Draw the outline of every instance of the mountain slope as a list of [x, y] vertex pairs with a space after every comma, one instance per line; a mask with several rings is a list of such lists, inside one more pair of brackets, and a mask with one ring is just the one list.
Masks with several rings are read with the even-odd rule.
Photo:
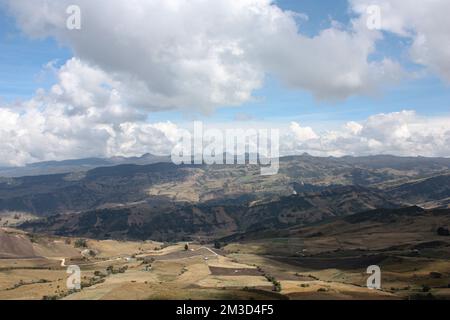
[[388, 191], [393, 197], [401, 199], [411, 204], [422, 204], [427, 203], [433, 207], [444, 206], [450, 195], [450, 175], [441, 175], [439, 176], [433, 177], [403, 184], [397, 187], [392, 188]]
[[360, 186], [342, 186], [340, 187], [331, 187], [316, 193], [304, 193], [283, 198], [279, 201], [271, 202], [249, 208], [242, 219], [242, 225], [244, 229], [251, 228], [276, 228], [284, 225], [295, 224], [306, 224], [324, 220], [331, 217], [343, 216], [352, 214], [377, 208], [395, 208], [401, 205], [390, 200], [379, 190], [365, 188]]
[[164, 163], [145, 166], [127, 165], [99, 168], [80, 174], [38, 176], [7, 179], [0, 182], [0, 210], [22, 211], [42, 215], [49, 215], [62, 212], [70, 212], [86, 210], [110, 203], [125, 203], [143, 200], [148, 197], [145, 191], [154, 184], [182, 179], [188, 174], [187, 167]]
[[419, 207], [414, 206], [395, 209], [379, 209], [331, 219], [318, 223], [305, 226], [295, 226], [277, 229], [254, 230], [244, 233], [238, 233], [220, 240], [224, 243], [241, 243], [244, 248], [248, 245], [249, 247], [260, 246], [259, 252], [276, 255], [293, 257], [289, 259], [294, 264], [304, 259], [303, 263], [321, 263], [320, 268], [334, 268], [336, 263], [343, 262], [358, 261], [363, 262], [370, 256], [385, 259], [388, 255], [417, 256], [441, 259], [450, 259], [450, 236], [445, 236], [441, 230], [450, 230], [450, 209], [439, 209], [425, 210]]
[[[371, 199], [378, 193], [383, 198], [387, 198], [383, 192], [387, 189], [392, 202], [413, 205], [433, 201], [426, 206], [431, 208], [435, 203], [448, 204], [450, 197], [448, 178], [450, 159], [432, 158], [403, 158], [384, 156], [357, 158], [348, 157], [340, 158], [320, 158], [305, 155], [296, 157], [285, 157], [280, 160], [280, 172], [275, 176], [261, 176], [259, 166], [233, 165], [189, 165], [177, 166], [171, 163], [160, 163], [148, 165], [125, 165], [101, 167], [84, 172], [14, 178], [0, 178], [0, 210], [19, 211], [45, 216], [60, 213], [78, 212], [145, 201], [157, 201], [161, 199], [174, 202], [188, 202], [193, 205], [207, 204], [224, 205], [269, 203], [286, 197], [294, 193], [318, 193], [320, 197], [328, 195], [321, 193], [334, 187], [345, 186], [363, 186], [371, 190]], [[317, 216], [330, 216], [337, 215], [347, 210], [331, 198], [327, 210], [321, 210]], [[367, 205], [359, 204], [355, 198], [351, 203], [351, 211], [366, 210], [379, 207], [380, 202]], [[316, 199], [312, 205], [324, 208], [328, 205]], [[315, 221], [313, 209], [311, 209], [311, 221]], [[269, 211], [277, 210], [282, 208], [268, 208]], [[363, 204], [367, 200], [360, 194]]]
[[7, 258], [7, 259], [20, 257], [31, 258], [36, 257], [32, 242], [29, 239], [26, 235], [17, 233], [11, 232], [6, 229], [0, 229], [0, 258], [4, 259]]
[[374, 208], [390, 208], [400, 206], [385, 198], [376, 191], [360, 187], [338, 187], [318, 193], [303, 194], [296, 196], [286, 197], [267, 203], [251, 206], [226, 204], [228, 205], [200, 204], [196, 205], [184, 204], [168, 204], [164, 207], [159, 206], [153, 207], [148, 203], [140, 203], [133, 206], [89, 211], [76, 214], [68, 214], [52, 216], [41, 220], [24, 223], [21, 228], [33, 232], [53, 233], [59, 235], [98, 238], [148, 239], [162, 241], [170, 241], [199, 238], [209, 240], [227, 236], [237, 232], [274, 228], [281, 228], [291, 225], [304, 224], [323, 220], [330, 217], [348, 215]]

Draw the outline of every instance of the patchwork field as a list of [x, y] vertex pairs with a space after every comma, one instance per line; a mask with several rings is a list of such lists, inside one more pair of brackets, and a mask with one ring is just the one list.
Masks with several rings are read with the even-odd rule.
[[[193, 243], [181, 243], [167, 244], [148, 241], [142, 242], [85, 240], [32, 235], [12, 229], [1, 229], [3, 247], [0, 262], [0, 299], [65, 299], [69, 300], [148, 299], [365, 299], [450, 298], [450, 289], [447, 285], [450, 281], [450, 260], [419, 257], [395, 256], [389, 253], [369, 259], [361, 253], [357, 256], [342, 252], [331, 255], [322, 251], [324, 243], [314, 241], [306, 244], [300, 239], [275, 239], [263, 241], [232, 243], [219, 250], [212, 247]], [[382, 271], [382, 290], [371, 290], [366, 287], [367, 274], [366, 267], [374, 261], [380, 264]], [[69, 276], [66, 272], [68, 265], [78, 265], [81, 270], [81, 290], [68, 290], [66, 283]], [[288, 247], [299, 249], [303, 245], [302, 257], [288, 255], [279, 248]], [[19, 243], [18, 249], [12, 253], [13, 246], [5, 247], [6, 239], [11, 243]], [[310, 256], [304, 255], [311, 252], [317, 253]]]

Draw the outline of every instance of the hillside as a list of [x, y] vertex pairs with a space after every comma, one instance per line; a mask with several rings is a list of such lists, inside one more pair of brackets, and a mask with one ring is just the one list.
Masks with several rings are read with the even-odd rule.
[[91, 170], [86, 173], [78, 173], [25, 177], [0, 180], [0, 210], [22, 211], [39, 215], [49, 215], [57, 213], [80, 211], [111, 203], [124, 203], [138, 201], [147, 198], [146, 189], [154, 184], [180, 180], [189, 174], [187, 167], [178, 167], [172, 164], [161, 163], [147, 166], [125, 165], [99, 168]]
[[32, 242], [30, 240], [26, 235], [10, 231], [6, 229], [0, 229], [0, 259], [9, 259], [21, 257], [30, 258], [36, 257]]
[[403, 184], [397, 187], [391, 188], [388, 192], [394, 197], [400, 199], [404, 199], [405, 203], [414, 204], [426, 204], [427, 207], [447, 207], [450, 194], [450, 175], [441, 175], [433, 177]]
[[189, 205], [171, 205], [152, 207], [150, 203], [141, 203], [127, 207], [102, 209], [73, 214], [62, 214], [35, 221], [28, 222], [21, 225], [23, 229], [34, 232], [44, 232], [68, 236], [81, 236], [94, 238], [147, 239], [169, 241], [199, 238], [209, 240], [226, 236], [236, 232], [244, 232], [256, 229], [279, 228], [291, 225], [304, 224], [323, 220], [330, 217], [350, 215], [359, 212], [375, 208], [392, 208], [400, 205], [386, 199], [376, 191], [360, 187], [334, 187], [318, 193], [307, 193], [295, 196], [285, 197], [266, 203], [248, 206], [236, 204], [220, 205], [209, 204]]
[[[321, 270], [333, 268], [342, 269], [365, 268], [371, 264], [376, 264], [383, 268], [392, 268], [392, 265], [403, 264], [403, 270], [415, 270], [412, 261], [417, 260], [417, 266], [429, 263], [436, 259], [447, 263], [450, 258], [450, 235], [439, 232], [450, 228], [450, 209], [434, 210], [426, 210], [416, 207], [408, 207], [398, 209], [379, 209], [330, 220], [320, 223], [307, 226], [297, 226], [275, 230], [256, 231], [238, 234], [221, 240], [222, 243], [229, 243], [226, 247], [228, 251], [233, 252], [262, 254], [287, 263], [317, 270]], [[450, 281], [450, 275], [447, 268], [447, 275]], [[425, 282], [426, 275], [420, 280]]]
[[272, 176], [261, 176], [257, 166], [231, 165], [222, 166], [190, 165], [177, 166], [170, 163], [161, 163], [146, 165], [122, 165], [96, 168], [85, 172], [75, 172], [62, 174], [12, 178], [0, 178], [0, 210], [17, 211], [44, 216], [55, 214], [92, 210], [106, 206], [127, 204], [141, 201], [166, 200], [172, 202], [188, 202], [194, 204], [213, 202], [219, 205], [227, 205], [233, 203], [247, 204], [253, 202], [265, 202], [288, 196], [295, 192], [319, 192], [327, 188], [339, 186], [360, 186], [385, 190], [398, 187], [401, 189], [393, 190], [394, 202], [402, 202], [402, 199], [409, 199], [409, 204], [416, 204], [415, 200], [422, 202], [428, 198], [433, 200], [446, 199], [450, 197], [445, 181], [440, 185], [441, 191], [437, 192], [431, 187], [424, 186], [428, 191], [421, 198], [405, 195], [409, 190], [420, 195], [422, 185], [418, 185], [416, 192], [412, 188], [402, 191], [401, 185], [437, 176], [450, 171], [450, 159], [432, 158], [405, 158], [385, 156], [355, 158], [351, 157], [337, 158], [320, 158], [307, 155], [281, 158], [279, 174]]

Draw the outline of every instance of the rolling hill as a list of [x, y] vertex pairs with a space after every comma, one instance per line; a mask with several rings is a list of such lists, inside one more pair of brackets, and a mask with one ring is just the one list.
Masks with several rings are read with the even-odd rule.
[[450, 175], [440, 175], [437, 176], [407, 183], [401, 185], [390, 189], [389, 192], [394, 198], [403, 199], [405, 203], [416, 204], [421, 204], [430, 207], [447, 207], [450, 196]]
[[[307, 192], [319, 192], [334, 186], [363, 186], [384, 191], [392, 189], [393, 202], [403, 202], [403, 198], [408, 204], [449, 198], [450, 194], [446, 188], [448, 176], [436, 177], [450, 172], [450, 159], [432, 158], [404, 158], [385, 156], [355, 158], [351, 157], [337, 158], [320, 158], [307, 155], [282, 158], [280, 162], [280, 172], [273, 176], [260, 176], [258, 166], [232, 165], [195, 166], [189, 165], [177, 166], [171, 163], [159, 163], [147, 165], [126, 164], [117, 166], [98, 167], [92, 170], [50, 175], [32, 176], [13, 178], [0, 178], [0, 210], [25, 212], [43, 216], [62, 213], [77, 212], [96, 209], [111, 205], [125, 205], [130, 203], [165, 199], [172, 202], [188, 202], [194, 204], [213, 202], [219, 205], [234, 203], [267, 202], [291, 195], [294, 191], [298, 193]], [[416, 182], [431, 178], [435, 179], [427, 182], [429, 184], [438, 179], [446, 181], [436, 181], [440, 189]], [[422, 194], [422, 199], [412, 194]]]
[[281, 228], [291, 225], [306, 224], [323, 220], [331, 217], [344, 216], [375, 208], [392, 208], [401, 206], [384, 197], [376, 191], [361, 187], [333, 187], [318, 193], [308, 193], [281, 198], [272, 202], [250, 205], [237, 204], [219, 205], [205, 203], [196, 205], [187, 204], [181, 205], [167, 204], [163, 207], [152, 207], [150, 202], [140, 203], [132, 206], [93, 210], [80, 213], [55, 215], [44, 219], [28, 222], [21, 225], [23, 229], [33, 232], [45, 232], [68, 236], [80, 236], [94, 238], [149, 239], [161, 241], [168, 241], [190, 239], [200, 239], [209, 240], [229, 235], [235, 232], [244, 232], [255, 230], [273, 228]]

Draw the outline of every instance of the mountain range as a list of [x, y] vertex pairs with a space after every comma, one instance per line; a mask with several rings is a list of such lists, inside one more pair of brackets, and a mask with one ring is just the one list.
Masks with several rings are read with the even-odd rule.
[[11, 177], [34, 176], [56, 174], [75, 172], [84, 172], [99, 167], [115, 166], [123, 164], [130, 164], [143, 165], [161, 162], [166, 162], [170, 161], [170, 157], [166, 156], [158, 156], [147, 153], [140, 157], [124, 157], [120, 156], [108, 158], [90, 158], [56, 161], [39, 162], [28, 164], [24, 166], [0, 167], [0, 177]]
[[306, 155], [280, 158], [280, 172], [273, 176], [260, 176], [258, 167], [253, 165], [176, 165], [166, 162], [143, 165], [135, 164], [124, 164], [58, 174], [21, 177], [4, 177], [0, 179], [0, 211], [30, 213], [40, 218], [23, 224], [21, 228], [34, 232], [43, 232], [61, 235], [89, 237], [93, 238], [146, 239], [170, 241], [189, 239], [208, 241], [233, 235], [261, 230], [276, 230], [294, 226], [303, 226], [340, 217], [349, 216], [370, 210], [400, 208], [415, 205], [425, 208], [448, 208], [450, 196], [450, 159], [440, 158], [404, 158], [389, 156], [329, 158], [314, 157]]

